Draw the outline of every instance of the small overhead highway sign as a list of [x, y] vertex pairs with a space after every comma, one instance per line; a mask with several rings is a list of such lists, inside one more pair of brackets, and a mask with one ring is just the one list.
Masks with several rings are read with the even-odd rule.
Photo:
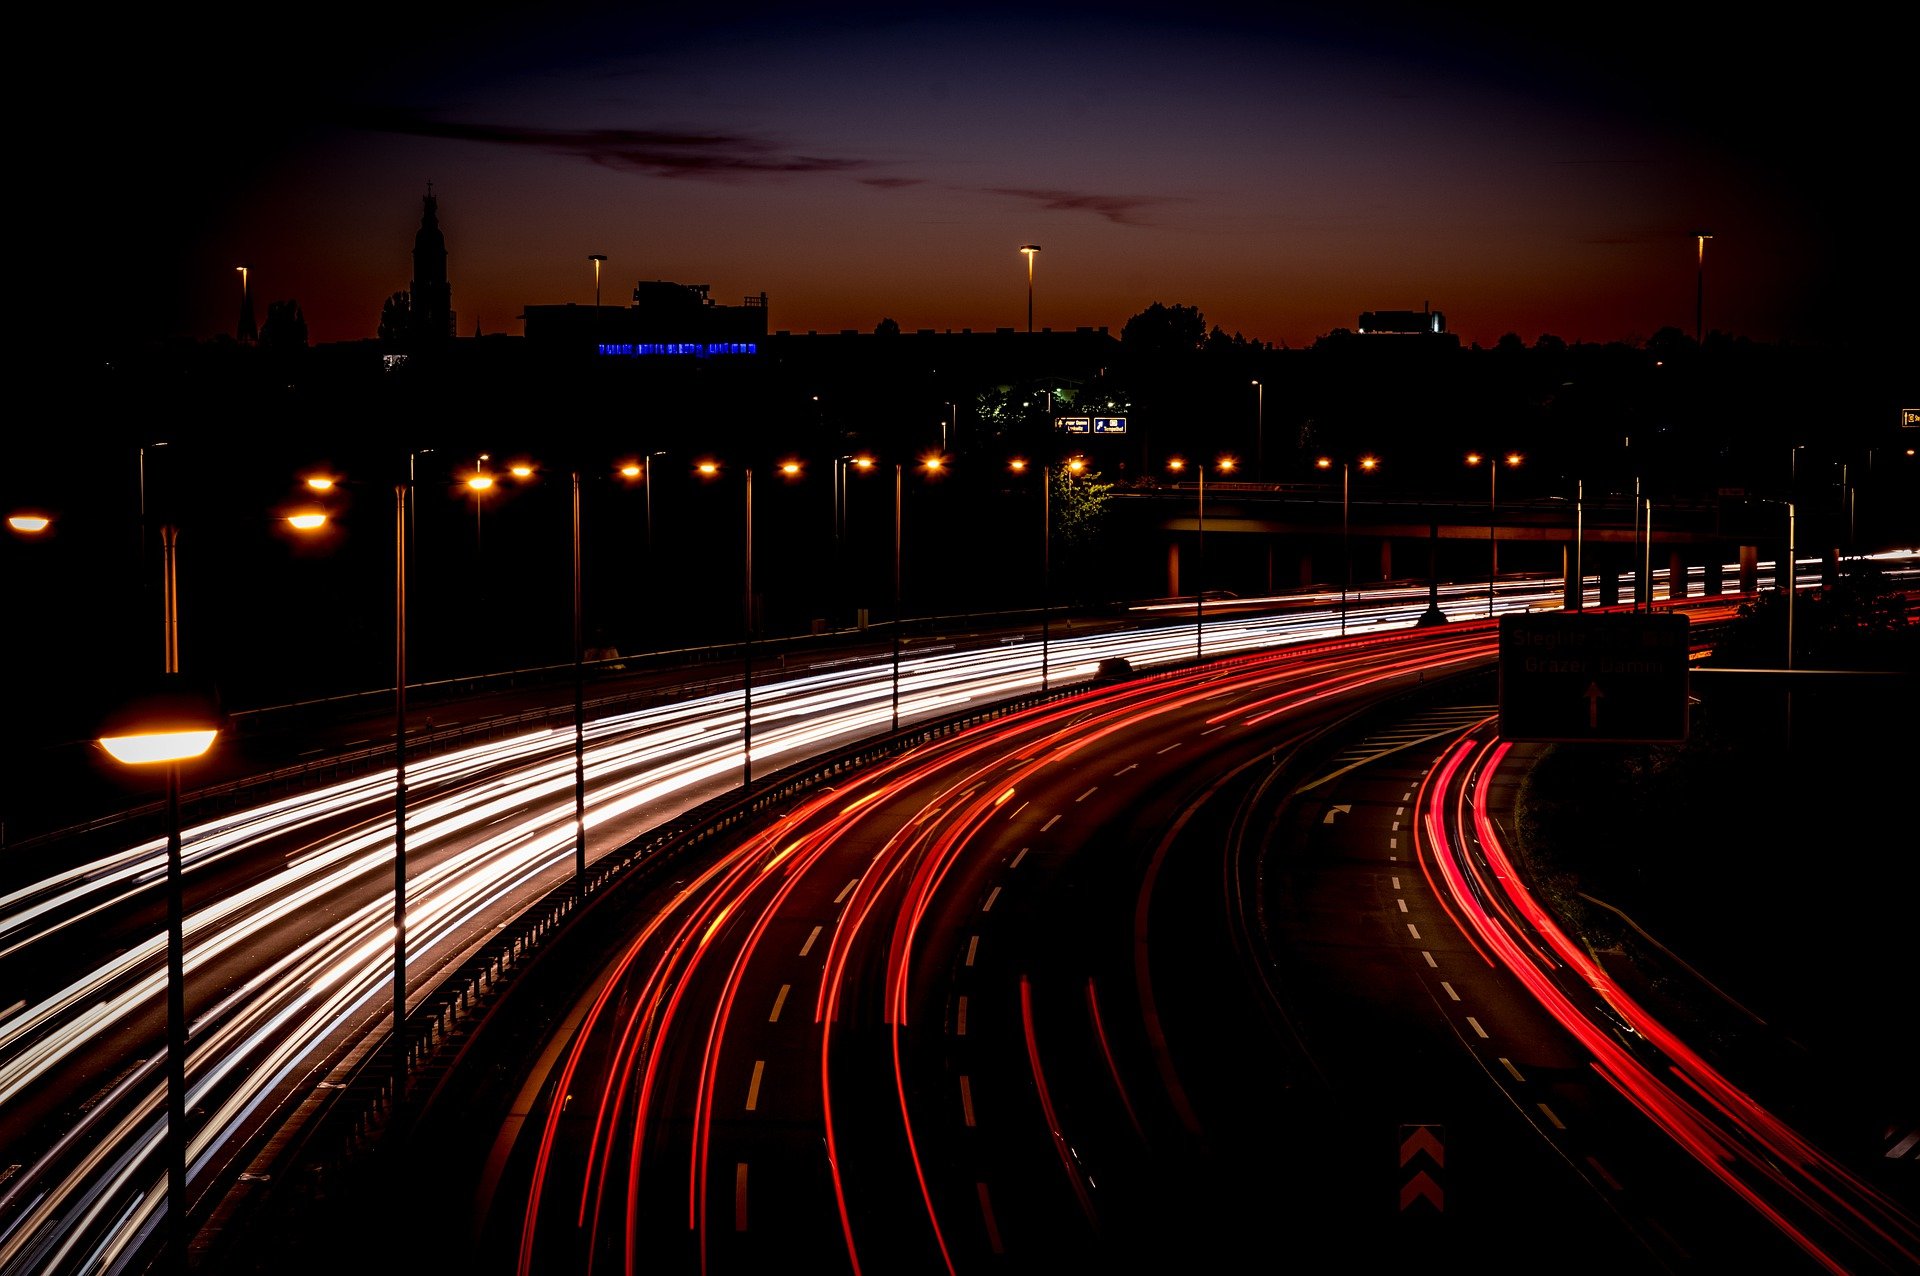
[[1683, 613], [1510, 613], [1501, 619], [1499, 641], [1499, 735], [1513, 741], [1650, 743], [1677, 742], [1686, 739], [1688, 722], [1689, 620]]

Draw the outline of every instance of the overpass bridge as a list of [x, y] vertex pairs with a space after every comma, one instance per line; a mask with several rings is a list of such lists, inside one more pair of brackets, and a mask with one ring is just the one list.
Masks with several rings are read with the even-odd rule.
[[[1116, 522], [1155, 546], [1156, 560], [1164, 563], [1165, 595], [1175, 597], [1204, 589], [1267, 594], [1299, 587], [1335, 588], [1405, 580], [1468, 580], [1509, 573], [1560, 574], [1571, 606], [1577, 577], [1599, 592], [1601, 606], [1639, 599], [1646, 580], [1664, 577], [1673, 597], [1685, 597], [1694, 579], [1709, 593], [1754, 591], [1763, 559], [1772, 560], [1776, 586], [1786, 580], [1787, 519], [1784, 505], [1737, 495], [1647, 501], [1630, 493], [1591, 494], [1583, 498], [1525, 496], [1513, 500], [1429, 499], [1374, 492], [1341, 494], [1322, 485], [1207, 481], [1203, 497], [1196, 482], [1114, 490], [1111, 496]], [[1837, 579], [1840, 554], [1838, 519], [1817, 520], [1799, 512], [1795, 556], [1821, 558], [1824, 574]], [[1728, 563], [1737, 564], [1737, 583], [1725, 580]]]

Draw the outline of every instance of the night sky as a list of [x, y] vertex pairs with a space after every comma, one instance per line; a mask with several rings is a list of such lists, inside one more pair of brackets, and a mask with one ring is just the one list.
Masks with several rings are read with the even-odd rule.
[[1036, 327], [1120, 326], [1152, 302], [1194, 305], [1226, 332], [1297, 348], [1373, 309], [1439, 309], [1464, 343], [1553, 334], [1569, 341], [1640, 341], [1665, 326], [1694, 331], [1697, 228], [1715, 234], [1706, 247], [1706, 327], [1757, 340], [1823, 341], [1900, 325], [1913, 278], [1910, 232], [1878, 237], [1905, 198], [1898, 42], [1854, 5], [1821, 5], [1777, 26], [1753, 6], [1450, 7], [1372, 5], [1094, 6], [455, 5], [147, 9], [65, 30], [43, 13], [47, 53], [72, 70], [58, 99], [35, 103], [25, 145], [50, 213], [28, 267], [46, 272], [46, 305], [88, 325], [110, 315], [125, 335], [206, 338], [234, 331], [244, 262], [261, 321], [271, 301], [298, 300], [315, 343], [372, 337], [384, 298], [409, 286], [411, 245], [428, 181], [439, 198], [459, 333], [519, 333], [523, 305], [594, 301], [590, 253], [606, 253], [603, 300], [624, 305], [636, 279], [705, 283], [724, 304], [766, 292], [772, 329], [1024, 327], [1028, 284], [1020, 244], [1041, 244], [1033, 278]]

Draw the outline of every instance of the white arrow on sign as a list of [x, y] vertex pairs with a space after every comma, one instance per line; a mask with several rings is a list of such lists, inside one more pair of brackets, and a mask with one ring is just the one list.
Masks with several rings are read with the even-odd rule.
[[1340, 813], [1350, 813], [1352, 808], [1351, 805], [1334, 805], [1329, 810], [1323, 822], [1329, 824], [1334, 823], [1335, 814]]
[[1589, 728], [1597, 731], [1597, 717], [1599, 700], [1605, 695], [1596, 682], [1590, 681], [1589, 685], [1583, 694], [1589, 704]]

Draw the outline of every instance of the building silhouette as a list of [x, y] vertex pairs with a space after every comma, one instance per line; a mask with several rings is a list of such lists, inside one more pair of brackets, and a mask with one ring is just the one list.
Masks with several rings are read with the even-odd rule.
[[451, 294], [447, 271], [447, 251], [445, 238], [438, 221], [437, 202], [430, 185], [423, 199], [423, 215], [413, 248], [413, 278], [410, 285], [410, 310], [413, 335], [418, 345], [442, 344], [455, 335], [456, 316], [451, 306]]

